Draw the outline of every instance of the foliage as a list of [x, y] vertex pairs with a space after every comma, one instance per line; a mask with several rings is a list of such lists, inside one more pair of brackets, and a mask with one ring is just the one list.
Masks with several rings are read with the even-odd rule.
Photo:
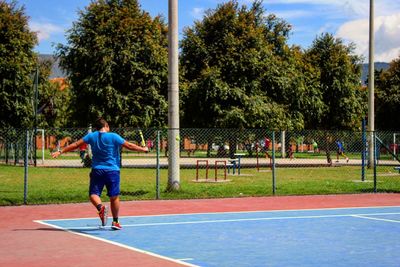
[[197, 21], [193, 27], [185, 29], [182, 44], [181, 64], [182, 69], [183, 126], [188, 127], [213, 127], [236, 128], [255, 127], [288, 128], [298, 127], [299, 117], [295, 111], [290, 110], [290, 104], [277, 97], [274, 91], [273, 83], [286, 82], [285, 77], [281, 72], [284, 68], [284, 58], [290, 54], [290, 50], [286, 44], [287, 37], [291, 26], [272, 15], [266, 16], [261, 1], [255, 1], [250, 9], [245, 6], [239, 7], [238, 1], [230, 1], [224, 4], [220, 4], [217, 9], [208, 11], [202, 21]]
[[379, 75], [376, 80], [376, 125], [380, 130], [399, 129], [399, 125], [398, 114], [400, 114], [400, 55], [398, 58], [393, 60], [390, 64], [389, 69], [378, 72]]
[[167, 116], [167, 40], [166, 36], [167, 30], [162, 18], [156, 16], [153, 20], [148, 13], [141, 11], [137, 0], [98, 0], [92, 2], [84, 11], [80, 11], [78, 20], [68, 32], [68, 45], [58, 45], [57, 52], [61, 66], [67, 71], [73, 95], [73, 120], [79, 126], [85, 126], [99, 116], [103, 116], [115, 126], [145, 127], [165, 125]]
[[37, 42], [36, 34], [28, 29], [28, 17], [26, 16], [24, 7], [18, 7], [15, 1], [8, 2], [4, 0], [0, 0], [0, 97], [0, 127], [28, 127], [32, 126], [33, 110], [32, 102], [33, 98], [33, 74], [37, 63], [35, 54], [33, 49]]
[[319, 122], [313, 128], [326, 129], [355, 129], [359, 127], [361, 119], [366, 113], [366, 96], [365, 92], [360, 90], [360, 79], [361, 75], [360, 58], [354, 54], [354, 45], [345, 45], [341, 39], [336, 39], [330, 34], [323, 34], [314, 40], [313, 44], [306, 52], [306, 58], [311, 66], [319, 70], [318, 77], [324, 105], [324, 113]]
[[37, 107], [38, 111], [38, 127], [42, 128], [55, 127], [59, 128], [68, 126], [71, 110], [70, 104], [71, 92], [67, 86], [60, 83], [64, 82], [64, 78], [60, 78], [60, 80], [49, 80], [52, 65], [54, 61], [50, 59], [43, 59], [39, 61], [38, 96], [38, 103]]

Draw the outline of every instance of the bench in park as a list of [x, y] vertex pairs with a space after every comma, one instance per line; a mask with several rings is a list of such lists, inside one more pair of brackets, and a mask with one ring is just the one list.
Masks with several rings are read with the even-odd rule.
[[229, 174], [231, 167], [233, 171], [233, 174], [235, 174], [235, 171], [238, 166], [239, 160], [237, 159], [228, 159], [228, 162], [230, 162], [226, 165], [228, 169], [228, 172]]

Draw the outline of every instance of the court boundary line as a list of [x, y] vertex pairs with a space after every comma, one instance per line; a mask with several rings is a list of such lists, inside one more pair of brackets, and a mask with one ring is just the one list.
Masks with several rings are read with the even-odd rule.
[[400, 221], [399, 220], [395, 220], [387, 219], [377, 218], [361, 215], [353, 215], [353, 217], [365, 219], [372, 220], [382, 221], [396, 223], [400, 223]]
[[[224, 223], [233, 222], [256, 221], [271, 221], [275, 220], [308, 219], [333, 218], [350, 217], [369, 218], [368, 216], [396, 215], [400, 214], [400, 212], [390, 212], [386, 213], [370, 213], [362, 214], [364, 213], [356, 214], [344, 214], [316, 215], [294, 216], [267, 217], [253, 218], [230, 219], [210, 220], [188, 221], [167, 222], [153, 223], [131, 224], [124, 224], [124, 227], [142, 227], [153, 226], [176, 225], [204, 224], [211, 223]], [[100, 228], [97, 226], [82, 226], [78, 227], [73, 227], [61, 228], [70, 230], [74, 232], [73, 230], [84, 230], [95, 229]], [[386, 219], [379, 219], [375, 219], [384, 221]], [[110, 228], [110, 226], [106, 226], [105, 228]], [[50, 226], [53, 224], [47, 224]], [[395, 221], [399, 223], [400, 221]]]
[[120, 247], [127, 249], [144, 254], [158, 258], [176, 263], [191, 267], [200, 267], [197, 265], [191, 264], [180, 260], [171, 258], [161, 255], [148, 251], [144, 250], [131, 246], [129, 246], [109, 240], [102, 238], [101, 238], [87, 234], [81, 233], [74, 231], [68, 229], [70, 228], [65, 228], [54, 225], [47, 223], [44, 222], [40, 220], [34, 220], [34, 222], [48, 226], [65, 231], [70, 233], [100, 241]]
[[[216, 214], [230, 214], [235, 213], [233, 214], [248, 213], [261, 213], [265, 212], [266, 213], [281, 212], [304, 211], [313, 211], [336, 210], [353, 209], [357, 209], [392, 208], [400, 208], [399, 204], [394, 206], [385, 206], [351, 207], [327, 208], [320, 208], [300, 209], [296, 209], [274, 210], [267, 210], [245, 211], [239, 211], [235, 212], [235, 211], [210, 212], [188, 213], [172, 213], [168, 214], [140, 215], [131, 215], [119, 216], [119, 218], [128, 218], [133, 217], [137, 218], [156, 217], [179, 216], [201, 215]], [[41, 221], [47, 221], [51, 222], [62, 221], [68, 221], [88, 219], [94, 219], [99, 217], [81, 217], [79, 218], [53, 219], [49, 219], [33, 220], [34, 222]]]

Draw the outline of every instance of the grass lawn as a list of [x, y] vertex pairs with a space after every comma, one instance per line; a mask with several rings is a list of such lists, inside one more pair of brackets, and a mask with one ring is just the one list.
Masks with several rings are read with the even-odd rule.
[[[367, 170], [366, 181], [361, 183], [361, 167], [348, 166], [344, 167], [294, 168], [276, 168], [276, 195], [330, 194], [353, 193], [373, 192], [372, 170]], [[217, 198], [252, 196], [265, 196], [272, 195], [272, 172], [266, 169], [259, 172], [254, 168], [242, 170], [241, 176], [227, 175], [229, 182], [213, 183], [195, 183], [196, 169], [181, 169], [181, 190], [177, 192], [164, 192], [167, 185], [167, 170], [161, 169], [160, 187], [161, 199]], [[39, 168], [30, 167], [28, 173], [27, 204], [35, 204], [88, 202], [88, 185], [90, 168]], [[140, 200], [156, 198], [156, 174], [155, 169], [134, 169], [122, 168], [121, 173], [121, 200]], [[24, 168], [20, 167], [0, 165], [0, 205], [16, 205], [23, 204], [24, 190]], [[392, 172], [388, 169], [382, 169], [378, 178], [378, 191], [400, 192], [400, 173]], [[214, 169], [209, 169], [209, 180], [214, 180]], [[219, 169], [219, 180], [223, 179], [223, 171]], [[205, 177], [205, 170], [200, 170], [200, 177]]]

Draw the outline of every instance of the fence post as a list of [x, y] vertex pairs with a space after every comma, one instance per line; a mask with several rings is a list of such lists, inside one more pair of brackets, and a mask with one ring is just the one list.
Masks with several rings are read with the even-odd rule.
[[275, 195], [276, 191], [276, 185], [275, 168], [275, 131], [273, 131], [272, 134], [272, 183], [273, 195]]
[[377, 155], [376, 150], [377, 150], [376, 141], [376, 132], [372, 132], [371, 134], [373, 143], [373, 164], [374, 182], [374, 193], [378, 192], [377, 191], [377, 158], [376, 159]]
[[367, 140], [366, 135], [366, 122], [365, 117], [362, 121], [362, 154], [361, 152], [362, 158], [362, 173], [361, 180], [364, 181], [365, 181], [365, 170], [366, 152], [366, 144]]
[[156, 144], [156, 198], [157, 200], [160, 199], [160, 132], [158, 129], [157, 133]]
[[24, 164], [24, 199], [23, 203], [26, 204], [27, 204], [27, 199], [28, 181], [28, 164], [29, 138], [29, 130], [26, 130], [26, 138], [25, 147]]

